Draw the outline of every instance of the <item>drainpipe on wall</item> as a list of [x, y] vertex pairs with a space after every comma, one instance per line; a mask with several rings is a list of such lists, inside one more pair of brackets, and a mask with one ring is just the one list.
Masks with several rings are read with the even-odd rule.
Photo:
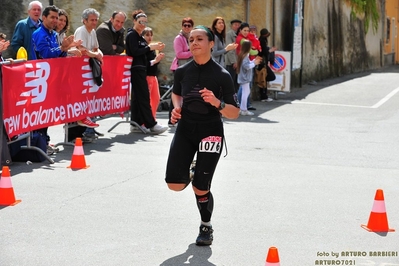
[[53, 0], [49, 0], [49, 4], [50, 6], [54, 5]]
[[250, 0], [247, 0], [246, 15], [246, 21], [249, 25], [250, 10]]
[[276, 25], [275, 16], [276, 11], [275, 8], [275, 0], [273, 0], [272, 5], [272, 33], [273, 47], [275, 44], [275, 23]]

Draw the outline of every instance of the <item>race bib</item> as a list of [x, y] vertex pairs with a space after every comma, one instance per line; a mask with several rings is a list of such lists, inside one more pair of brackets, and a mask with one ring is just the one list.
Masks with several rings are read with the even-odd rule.
[[199, 152], [216, 153], [220, 153], [221, 149], [222, 141], [222, 137], [220, 136], [209, 136], [209, 137], [202, 139], [200, 143], [199, 144]]

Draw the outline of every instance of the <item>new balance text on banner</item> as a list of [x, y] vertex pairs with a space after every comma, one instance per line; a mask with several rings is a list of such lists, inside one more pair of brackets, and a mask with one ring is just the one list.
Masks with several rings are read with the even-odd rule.
[[3, 111], [4, 123], [9, 137], [36, 129], [69, 122], [74, 122], [83, 118], [122, 112], [129, 110], [130, 102], [130, 67], [132, 58], [125, 56], [104, 56], [104, 60], [102, 65], [103, 83], [100, 87], [96, 85], [93, 79], [88, 57], [76, 57], [49, 59], [28, 61], [23, 63], [3, 66], [3, 99], [7, 99], [3, 102]]

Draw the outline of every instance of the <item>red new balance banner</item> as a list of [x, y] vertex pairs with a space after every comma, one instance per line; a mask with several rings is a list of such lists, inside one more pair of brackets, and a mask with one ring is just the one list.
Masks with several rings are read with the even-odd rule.
[[89, 58], [76, 57], [29, 61], [19, 64], [3, 66], [3, 112], [4, 124], [10, 137], [18, 134], [45, 127], [58, 124], [77, 121], [83, 118], [122, 112], [127, 111], [130, 105], [130, 72], [131, 58], [126, 56], [104, 56], [104, 62], [102, 66], [103, 83], [100, 87], [95, 84], [89, 64]]

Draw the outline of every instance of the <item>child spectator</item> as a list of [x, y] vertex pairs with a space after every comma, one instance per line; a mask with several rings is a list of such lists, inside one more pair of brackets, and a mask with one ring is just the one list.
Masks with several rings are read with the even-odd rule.
[[240, 52], [238, 56], [237, 65], [238, 83], [242, 88], [242, 95], [240, 101], [240, 115], [247, 116], [251, 116], [255, 113], [248, 111], [247, 106], [247, 100], [250, 93], [250, 84], [252, 80], [253, 76], [253, 68], [261, 62], [262, 58], [258, 57], [252, 60], [249, 59], [250, 52], [252, 45], [250, 41], [244, 40], [241, 44], [241, 48]]

